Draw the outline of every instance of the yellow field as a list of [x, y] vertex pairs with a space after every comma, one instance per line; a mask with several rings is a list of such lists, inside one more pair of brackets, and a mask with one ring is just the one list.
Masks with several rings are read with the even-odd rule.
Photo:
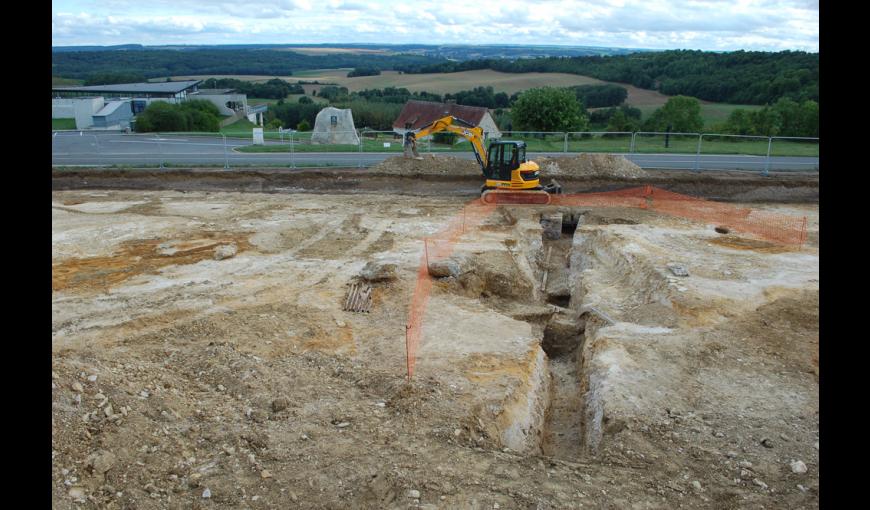
[[[300, 72], [293, 76], [278, 76], [278, 78], [293, 82], [300, 80], [334, 83], [347, 87], [350, 91], [389, 87], [404, 87], [411, 91], [426, 91], [439, 94], [452, 93], [473, 88], [477, 86], [492, 86], [496, 92], [504, 92], [511, 94], [531, 88], [545, 86], [564, 87], [576, 85], [609, 83], [591, 77], [562, 73], [506, 73], [490, 70], [479, 70], [451, 73], [415, 74], [401, 74], [395, 71], [385, 71], [381, 75], [347, 78], [346, 74], [351, 69], [326, 69]], [[661, 106], [666, 102], [668, 97], [655, 91], [645, 90], [627, 84], [619, 84], [628, 90], [627, 103], [634, 106]], [[174, 76], [174, 80], [183, 79], [230, 78], [252, 81], [264, 81], [276, 77], [259, 75], [245, 76], [232, 76], [228, 75], [212, 76]], [[305, 85], [306, 92], [310, 93], [311, 89], [319, 89], [318, 85]]]

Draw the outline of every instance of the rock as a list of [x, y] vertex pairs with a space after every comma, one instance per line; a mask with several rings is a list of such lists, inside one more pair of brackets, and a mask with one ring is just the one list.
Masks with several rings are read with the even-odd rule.
[[272, 474], [267, 470], [266, 471], [265, 469], [260, 472], [261, 478], [266, 479], [272, 478]]
[[725, 454], [729, 458], [736, 458], [738, 455], [738, 453], [734, 451], [729, 451]]
[[801, 484], [797, 484], [797, 488], [803, 492], [807, 492], [808, 489], [802, 485]]
[[702, 486], [699, 481], [693, 481], [692, 484], [692, 486], [694, 490], [699, 492], [702, 490]]
[[763, 438], [760, 443], [763, 446], [767, 448], [773, 448], [774, 446], [773, 441], [768, 438]]
[[408, 497], [411, 498], [415, 499], [419, 499], [421, 495], [419, 490], [408, 490]]
[[819, 441], [816, 441], [813, 446], [814, 446], [814, 447], [818, 452], [819, 448]]
[[431, 276], [436, 278], [451, 277], [458, 277], [461, 273], [461, 268], [458, 262], [452, 259], [443, 259], [445, 260], [430, 261], [428, 265], [428, 271]]
[[791, 461], [790, 465], [792, 472], [796, 474], [802, 474], [807, 472], [807, 467], [803, 461], [799, 460], [796, 460], [792, 462]]
[[563, 218], [562, 213], [556, 213], [554, 214], [541, 215], [540, 223], [543, 230], [542, 235], [544, 239], [551, 240], [557, 240], [561, 238]]
[[110, 470], [116, 462], [117, 458], [113, 453], [103, 450], [98, 450], [90, 455], [86, 460], [86, 466], [92, 470], [95, 475], [102, 475]]
[[689, 273], [685, 266], [675, 263], [668, 263], [667, 267], [675, 276], [684, 277], [688, 277]]
[[251, 410], [248, 414], [249, 418], [255, 422], [259, 423], [263, 423], [266, 419], [266, 417], [263, 412], [262, 412], [258, 410]]
[[217, 246], [214, 251], [214, 260], [218, 261], [234, 257], [237, 252], [237, 247], [234, 243], [230, 243]]
[[740, 467], [750, 469], [754, 466], [753, 465], [751, 462], [747, 461], [740, 461], [738, 464]]
[[752, 472], [745, 469], [741, 469], [740, 474], [740, 478], [746, 480], [752, 478], [753, 474]]
[[397, 278], [396, 270], [397, 268], [396, 264], [388, 264], [369, 261], [363, 268], [360, 273], [360, 276], [363, 281], [370, 283], [392, 281]]
[[84, 391], [84, 389], [81, 383], [77, 382], [73, 382], [71, 385], [71, 389], [76, 392], [80, 393]]
[[205, 488], [202, 494], [202, 498], [210, 498], [211, 496], [211, 492], [209, 488]]
[[272, 401], [271, 407], [274, 412], [279, 412], [285, 409], [289, 406], [289, 400], [283, 397], [280, 397]]
[[71, 487], [68, 493], [70, 497], [77, 501], [82, 501], [86, 499], [85, 491], [83, 487]]
[[782, 433], [781, 432], [780, 437], [783, 441], [790, 441], [790, 439], [786, 434]]
[[348, 422], [341, 422], [336, 425], [337, 428], [345, 428], [349, 426], [351, 424]]
[[149, 393], [148, 391], [143, 389], [139, 394], [141, 398], [148, 398], [150, 394]]
[[87, 380], [90, 382], [96, 382], [97, 378], [97, 375], [91, 375], [87, 377]]
[[754, 478], [756, 479], [753, 479], [753, 483], [763, 489], [767, 489], [768, 487], [768, 485], [759, 479], [758, 478]]

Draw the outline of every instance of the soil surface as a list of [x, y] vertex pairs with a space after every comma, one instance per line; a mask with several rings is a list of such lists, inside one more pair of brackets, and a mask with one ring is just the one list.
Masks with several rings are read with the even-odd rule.
[[637, 179], [645, 177], [649, 174], [637, 165], [622, 156], [607, 154], [584, 153], [577, 156], [565, 157], [544, 157], [537, 161], [544, 175], [560, 178], [569, 177], [615, 178]]
[[[382, 194], [260, 193], [110, 189], [52, 191], [52, 500], [54, 508], [614, 508], [818, 508], [818, 248], [812, 241], [802, 250], [780, 249], [677, 218], [631, 209], [561, 210], [582, 218], [575, 232], [566, 233], [548, 263], [539, 219], [553, 207], [505, 207], [460, 238], [455, 249], [463, 274], [434, 281], [414, 378], [406, 381], [405, 325], [424, 254], [423, 241], [452, 220], [469, 197]], [[539, 346], [553, 317], [583, 318], [585, 329], [574, 350], [550, 357]], [[374, 275], [371, 313], [341, 311], [348, 285]], [[810, 230], [818, 236], [818, 206], [758, 204], [777, 212], [810, 214]], [[668, 274], [667, 263], [685, 265], [689, 277]]]

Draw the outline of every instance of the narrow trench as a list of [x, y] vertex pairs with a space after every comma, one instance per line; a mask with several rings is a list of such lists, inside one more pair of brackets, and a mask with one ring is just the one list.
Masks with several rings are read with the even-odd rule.
[[[582, 423], [583, 409], [579, 360], [583, 338], [583, 324], [574, 311], [578, 306], [571, 307], [572, 296], [569, 281], [571, 249], [575, 230], [582, 217], [578, 214], [563, 214], [560, 227], [556, 224], [547, 225], [547, 220], [543, 221], [544, 229], [542, 246], [544, 257], [544, 271], [546, 275], [542, 281], [542, 290], [548, 303], [559, 307], [544, 328], [541, 346], [549, 358], [549, 368], [551, 377], [550, 398], [542, 431], [541, 451], [543, 455], [573, 460], [581, 457], [583, 451], [582, 436]], [[548, 221], [559, 220], [558, 215]]]

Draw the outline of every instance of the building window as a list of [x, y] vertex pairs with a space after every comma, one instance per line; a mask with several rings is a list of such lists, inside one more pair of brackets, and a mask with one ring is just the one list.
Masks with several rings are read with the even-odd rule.
[[337, 116], [331, 116], [330, 119], [331, 126], [335, 127], [336, 125], [337, 127]]

